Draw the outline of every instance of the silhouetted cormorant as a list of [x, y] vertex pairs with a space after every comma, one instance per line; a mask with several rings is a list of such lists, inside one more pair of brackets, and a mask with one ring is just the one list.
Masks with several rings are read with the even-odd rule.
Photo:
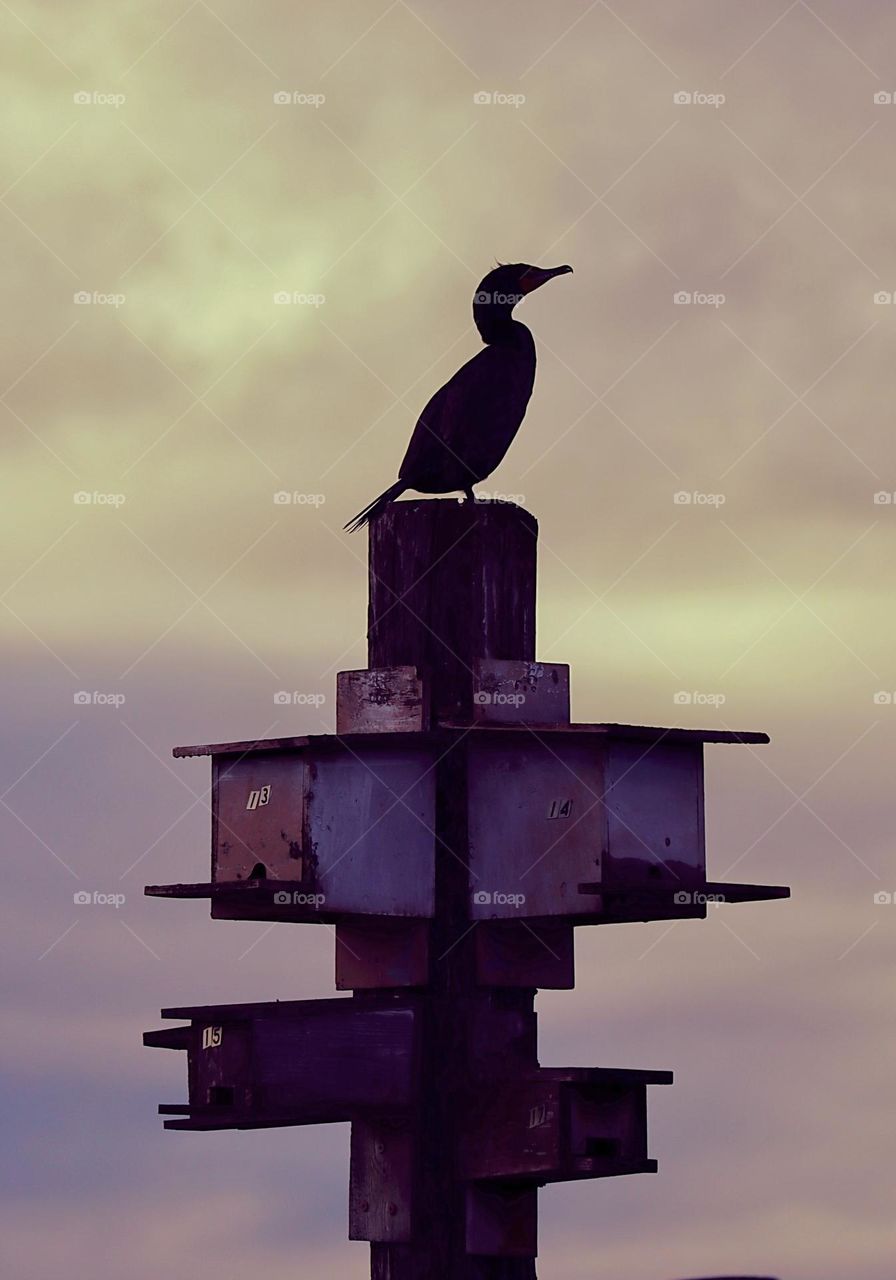
[[573, 271], [569, 265], [544, 270], [524, 263], [498, 266], [481, 281], [473, 300], [473, 319], [486, 347], [458, 370], [452, 378], [433, 395], [419, 418], [399, 472], [399, 479], [344, 527], [353, 531], [365, 525], [408, 488], [425, 493], [463, 492], [470, 500], [475, 498], [472, 486], [489, 476], [501, 462], [524, 417], [534, 382], [536, 363], [535, 343], [526, 325], [512, 319], [513, 307], [524, 297], [555, 276]]

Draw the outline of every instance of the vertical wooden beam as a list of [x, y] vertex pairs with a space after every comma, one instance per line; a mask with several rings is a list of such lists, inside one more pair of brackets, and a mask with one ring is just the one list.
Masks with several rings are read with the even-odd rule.
[[537, 522], [529, 513], [513, 504], [472, 503], [441, 499], [393, 503], [370, 528], [368, 632], [368, 667], [414, 666], [428, 681], [432, 694], [434, 719], [457, 719], [471, 707], [475, 659], [485, 658], [535, 661], [536, 564]]
[[[461, 1114], [469, 1099], [487, 1097], [505, 1078], [537, 1067], [534, 988], [484, 988], [476, 982], [475, 930], [470, 930], [467, 812], [467, 757], [464, 742], [457, 742], [436, 765], [436, 911], [431, 926], [427, 985], [422, 999], [422, 1077], [419, 1104], [413, 1117], [412, 1238], [408, 1243], [371, 1244], [371, 1280], [535, 1280], [535, 1257], [467, 1253], [471, 1207], [460, 1171]], [[396, 503], [373, 524], [370, 535], [369, 667], [416, 666], [429, 682], [434, 719], [456, 719], [471, 707], [473, 669], [477, 658], [535, 660], [536, 521], [528, 513], [515, 506], [428, 500]], [[523, 1203], [518, 1237], [534, 1251], [536, 1206], [534, 1193]]]

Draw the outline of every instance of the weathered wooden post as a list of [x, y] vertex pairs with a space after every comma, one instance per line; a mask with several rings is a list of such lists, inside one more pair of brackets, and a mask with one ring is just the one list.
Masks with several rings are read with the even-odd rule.
[[[372, 1243], [371, 1276], [376, 1280], [427, 1280], [433, 1276], [531, 1280], [535, 1275], [536, 1192], [534, 1187], [513, 1189], [508, 1204], [472, 1190], [462, 1166], [462, 1145], [471, 1114], [485, 1107], [508, 1082], [537, 1071], [534, 985], [482, 985], [477, 974], [476, 929], [470, 926], [470, 886], [468, 757], [460, 734], [439, 751], [435, 765], [435, 908], [429, 931], [422, 1042], [422, 1089], [415, 1124], [411, 1201], [422, 1228], [409, 1243]], [[394, 504], [371, 528], [369, 558], [368, 666], [372, 669], [411, 667], [419, 682], [422, 724], [472, 724], [481, 660], [535, 662], [536, 521], [515, 506], [493, 506], [438, 500]], [[498, 1257], [472, 1253], [489, 1232], [503, 1236], [508, 1254], [515, 1245], [521, 1255]]]
[[423, 500], [394, 504], [373, 524], [370, 537], [369, 668], [338, 675], [336, 734], [178, 748], [174, 754], [212, 756], [212, 874], [208, 882], [147, 887], [156, 897], [209, 897], [213, 918], [335, 923], [337, 987], [354, 998], [164, 1010], [190, 1024], [145, 1036], [146, 1044], [187, 1051], [189, 1103], [161, 1108], [171, 1129], [248, 1128], [348, 1120], [352, 1123], [349, 1235], [370, 1242], [373, 1280], [535, 1280], [538, 1187], [550, 1182], [655, 1171], [647, 1152], [646, 1087], [672, 1082], [669, 1072], [541, 1067], [537, 1060], [535, 990], [573, 987], [573, 932], [575, 925], [706, 917], [707, 904], [787, 896], [785, 888], [707, 882], [703, 814], [703, 744], [709, 742], [767, 741], [766, 735], [570, 722], [568, 667], [535, 661], [536, 521], [514, 505]]
[[436, 720], [469, 719], [477, 684], [476, 667], [480, 660], [535, 661], [537, 522], [529, 513], [514, 505], [459, 503], [445, 499], [402, 502], [387, 509], [371, 527], [369, 549], [368, 663], [371, 670], [409, 664], [429, 683], [429, 712]]

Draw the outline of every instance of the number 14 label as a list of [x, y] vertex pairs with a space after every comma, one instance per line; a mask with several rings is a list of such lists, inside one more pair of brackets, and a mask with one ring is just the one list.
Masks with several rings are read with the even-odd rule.
[[553, 819], [569, 818], [572, 811], [572, 799], [556, 799], [551, 802], [548, 814], [548, 818]]

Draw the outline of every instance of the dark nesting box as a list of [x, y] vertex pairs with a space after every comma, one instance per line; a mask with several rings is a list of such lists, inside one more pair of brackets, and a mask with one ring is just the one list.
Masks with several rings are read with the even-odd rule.
[[468, 1179], [540, 1184], [656, 1171], [656, 1164], [647, 1154], [647, 1085], [672, 1083], [672, 1073], [592, 1068], [541, 1068], [533, 1078], [520, 1081], [508, 1080], [476, 1110], [463, 1142], [463, 1170]]
[[160, 1105], [160, 1113], [185, 1117], [164, 1123], [168, 1129], [199, 1129], [255, 1128], [343, 1121], [374, 1112], [379, 1116], [406, 1109], [411, 1103], [417, 1064], [415, 1007], [408, 1002], [375, 1008], [360, 1008], [350, 999], [189, 1007], [163, 1010], [162, 1017], [190, 1020], [189, 1025], [144, 1034], [144, 1045], [184, 1050], [187, 1055], [189, 1098], [185, 1105]]

